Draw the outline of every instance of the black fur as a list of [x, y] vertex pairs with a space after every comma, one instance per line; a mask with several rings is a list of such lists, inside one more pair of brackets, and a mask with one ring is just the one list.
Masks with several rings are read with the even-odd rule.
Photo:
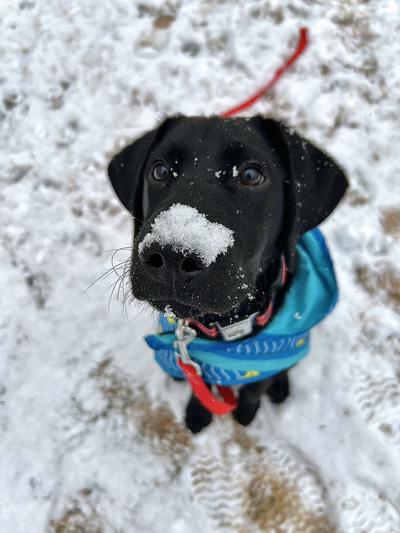
[[[120, 200], [135, 218], [134, 240], [131, 267], [132, 292], [137, 299], [146, 301], [162, 312], [168, 303], [178, 317], [200, 319], [206, 324], [216, 320], [225, 325], [263, 309], [268, 301], [271, 284], [278, 274], [280, 256], [284, 253], [289, 269], [289, 279], [296, 265], [295, 245], [299, 236], [320, 224], [336, 207], [347, 187], [346, 177], [336, 162], [318, 148], [279, 122], [257, 116], [251, 119], [239, 118], [230, 119], [177, 116], [166, 120], [158, 127], [132, 143], [113, 158], [108, 167], [110, 180]], [[207, 268], [195, 254], [181, 254], [154, 244], [139, 254], [138, 245], [149, 231], [157, 215], [177, 203], [192, 206], [213, 222], [218, 222], [234, 231], [235, 245]], [[240, 390], [239, 405], [234, 417], [245, 426], [254, 418], [265, 391], [275, 403], [283, 401], [290, 392], [286, 374], [271, 382], [258, 383], [245, 386]], [[187, 408], [186, 424], [192, 431], [197, 432], [210, 423], [211, 417], [193, 397]], [[240, 171], [248, 164], [257, 166], [266, 178], [260, 185], [244, 185], [240, 179]], [[154, 181], [151, 170], [158, 161], [162, 163], [171, 171], [166, 182]], [[278, 303], [284, 295], [278, 294]]]

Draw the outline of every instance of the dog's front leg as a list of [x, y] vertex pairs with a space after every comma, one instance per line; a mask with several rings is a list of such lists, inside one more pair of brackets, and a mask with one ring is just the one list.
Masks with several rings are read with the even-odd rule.
[[261, 397], [267, 389], [269, 380], [264, 380], [244, 386], [240, 389], [237, 408], [232, 414], [239, 424], [246, 426], [253, 420], [260, 406]]
[[272, 402], [278, 404], [284, 402], [289, 395], [290, 392], [288, 376], [286, 371], [272, 378], [270, 383], [268, 385], [266, 392]]
[[261, 397], [265, 392], [273, 403], [281, 403], [289, 396], [289, 384], [287, 372], [285, 371], [271, 379], [268, 379], [244, 386], [240, 389], [237, 409], [234, 411], [233, 416], [241, 425], [246, 426], [253, 420], [260, 406], [261, 401]]
[[198, 433], [212, 422], [212, 415], [199, 401], [194, 395], [192, 395], [187, 406], [185, 419], [186, 427], [194, 434]]

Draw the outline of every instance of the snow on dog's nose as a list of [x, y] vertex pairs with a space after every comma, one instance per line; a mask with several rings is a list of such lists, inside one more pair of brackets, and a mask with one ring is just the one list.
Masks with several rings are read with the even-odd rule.
[[177, 203], [166, 210], [161, 212], [155, 219], [151, 226], [151, 231], [145, 235], [138, 247], [139, 254], [143, 255], [148, 247], [157, 243], [158, 253], [162, 259], [162, 249], [168, 247], [185, 258], [195, 256], [206, 269], [213, 263], [220, 254], [225, 254], [230, 246], [234, 246], [234, 231], [219, 223], [209, 221], [204, 214], [198, 212], [197, 208]]

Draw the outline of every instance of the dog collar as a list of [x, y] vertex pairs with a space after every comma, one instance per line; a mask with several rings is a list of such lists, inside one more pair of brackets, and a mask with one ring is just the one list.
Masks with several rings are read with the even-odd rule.
[[208, 327], [199, 321], [192, 319], [186, 319], [185, 324], [200, 332], [207, 337], [214, 339], [221, 336], [224, 341], [228, 342], [238, 340], [251, 334], [258, 327], [265, 327], [273, 315], [274, 303], [277, 291], [285, 285], [287, 278], [287, 268], [285, 258], [281, 254], [281, 263], [279, 273], [271, 288], [271, 296], [264, 312], [256, 312], [241, 320], [223, 327], [217, 320]]

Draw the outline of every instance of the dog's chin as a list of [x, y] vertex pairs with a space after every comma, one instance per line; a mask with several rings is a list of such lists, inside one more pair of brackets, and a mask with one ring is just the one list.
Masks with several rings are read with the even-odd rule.
[[173, 313], [176, 318], [181, 319], [191, 318], [195, 319], [200, 317], [206, 313], [203, 309], [199, 309], [188, 304], [171, 300], [150, 300], [152, 301], [147, 301], [152, 307], [158, 311], [163, 312], [168, 311]]
[[164, 312], [168, 309], [177, 319], [185, 319], [190, 318], [195, 319], [199, 319], [205, 315], [222, 315], [229, 311], [229, 309], [222, 308], [200, 307], [196, 307], [190, 304], [184, 303], [180, 301], [176, 301], [171, 299], [172, 300], [146, 300], [156, 311]]
[[235, 294], [225, 298], [217, 297], [211, 299], [198, 297], [201, 295], [193, 294], [178, 294], [174, 291], [165, 291], [165, 293], [160, 291], [148, 290], [144, 284], [140, 285], [135, 284], [132, 288], [132, 294], [135, 299], [146, 302], [154, 309], [162, 313], [168, 308], [177, 318], [184, 319], [189, 318], [196, 319], [200, 319], [206, 315], [221, 316], [230, 312], [234, 306], [238, 306], [245, 298], [245, 295]]
[[142, 299], [156, 310], [162, 313], [166, 311], [172, 312], [175, 317], [179, 319], [185, 319], [189, 318], [196, 319], [200, 319], [205, 315], [222, 315], [230, 311], [231, 307], [219, 307], [209, 306], [211, 307], [201, 306], [197, 307], [192, 304], [170, 298], [172, 299]]

